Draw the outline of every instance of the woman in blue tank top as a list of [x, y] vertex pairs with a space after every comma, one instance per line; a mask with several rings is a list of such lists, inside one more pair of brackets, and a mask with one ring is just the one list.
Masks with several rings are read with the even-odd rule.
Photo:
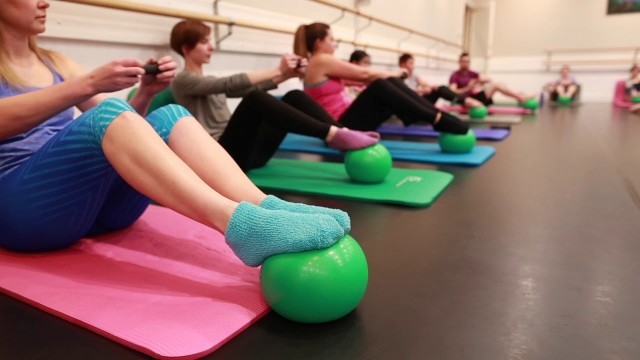
[[[49, 0], [3, 0], [0, 19], [0, 247], [10, 250], [28, 252], [53, 250], [70, 246], [87, 234], [123, 229], [136, 221], [152, 199], [199, 222], [224, 232], [228, 244], [246, 265], [256, 266], [272, 254], [322, 248], [334, 244], [350, 227], [348, 215], [342, 211], [291, 203], [266, 195], [254, 186], [228, 155], [184, 108], [174, 105], [161, 108], [143, 118], [153, 96], [168, 86], [176, 74], [176, 64], [169, 56], [158, 59], [159, 75], [145, 74], [144, 63], [136, 59], [115, 60], [87, 73], [65, 55], [38, 48], [35, 37], [44, 31]], [[129, 103], [102, 95], [139, 84], [140, 88]], [[83, 114], [74, 120], [74, 107]]]

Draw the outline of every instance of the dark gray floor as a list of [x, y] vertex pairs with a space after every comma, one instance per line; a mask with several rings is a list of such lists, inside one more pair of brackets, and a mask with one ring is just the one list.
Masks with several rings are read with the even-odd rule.
[[[604, 105], [587, 105], [571, 109], [548, 109], [514, 127], [511, 137], [497, 144], [497, 155], [480, 168], [436, 167], [457, 176], [453, 184], [430, 209], [414, 209], [311, 197], [286, 197], [346, 209], [353, 218], [353, 234], [366, 252], [370, 268], [370, 286], [358, 311], [335, 323], [314, 326], [294, 324], [271, 313], [207, 358], [216, 359], [625, 359], [640, 358], [640, 234], [640, 118]], [[0, 296], [0, 359], [63, 359], [80, 358], [103, 359], [132, 359], [144, 357], [138, 353], [5, 296]], [[418, 166], [399, 162], [398, 166]]]

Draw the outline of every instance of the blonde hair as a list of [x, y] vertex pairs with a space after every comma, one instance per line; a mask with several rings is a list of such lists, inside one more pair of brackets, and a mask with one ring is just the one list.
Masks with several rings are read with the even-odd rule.
[[296, 31], [294, 38], [293, 53], [302, 57], [308, 57], [310, 53], [314, 50], [315, 41], [324, 39], [328, 34], [329, 29], [330, 31], [330, 26], [324, 23], [316, 23], [318, 22], [307, 25], [300, 25]]
[[[25, 85], [26, 81], [15, 73], [11, 67], [10, 67], [2, 50], [2, 44], [0, 41], [0, 80], [13, 87], [20, 87]], [[31, 51], [42, 61], [54, 67], [59, 72], [55, 55], [55, 53], [49, 50], [41, 48], [37, 45], [37, 38], [34, 36], [29, 37], [28, 44]]]

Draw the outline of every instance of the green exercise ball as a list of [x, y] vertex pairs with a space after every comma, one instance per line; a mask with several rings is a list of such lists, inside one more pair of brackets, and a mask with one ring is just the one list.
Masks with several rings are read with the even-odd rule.
[[462, 135], [447, 133], [442, 133], [439, 138], [439, 144], [442, 152], [448, 153], [459, 154], [467, 153], [471, 152], [476, 144], [476, 137], [473, 131], [469, 130], [466, 134]]
[[633, 96], [631, 99], [633, 103], [640, 103], [640, 96]]
[[[156, 94], [152, 100], [147, 111], [149, 113], [159, 108], [167, 105], [176, 103], [170, 88], [161, 91]], [[139, 88], [134, 88], [128, 93], [127, 99], [130, 100], [134, 96], [138, 89]]]
[[392, 158], [390, 153], [386, 147], [379, 143], [363, 149], [348, 151], [345, 157], [345, 167], [348, 174], [353, 181], [364, 183], [380, 183], [384, 181], [390, 172], [392, 167]]
[[539, 101], [535, 98], [528, 98], [523, 104], [522, 102], [522, 107], [523, 107], [530, 110], [534, 110], [538, 108], [539, 106]]
[[469, 117], [475, 119], [481, 119], [485, 118], [488, 114], [488, 108], [485, 106], [481, 106], [477, 107], [474, 107], [469, 109]]
[[558, 96], [557, 101], [560, 104], [566, 105], [571, 103], [572, 102], [572, 98], [569, 96]]
[[321, 323], [336, 320], [346, 315], [356, 308], [365, 293], [368, 281], [368, 267], [366, 258], [361, 248], [351, 235], [346, 235], [335, 244], [325, 249], [275, 255], [266, 259], [262, 266], [261, 273], [261, 286], [263, 294], [267, 302], [275, 312], [290, 320], [305, 323]]

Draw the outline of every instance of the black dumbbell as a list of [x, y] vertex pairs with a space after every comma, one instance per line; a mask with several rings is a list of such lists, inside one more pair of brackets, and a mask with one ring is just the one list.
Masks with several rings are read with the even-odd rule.
[[147, 64], [143, 66], [144, 71], [145, 69], [145, 74], [154, 75], [156, 75], [160, 73], [159, 65], [156, 63], [152, 63], [154, 64]]

